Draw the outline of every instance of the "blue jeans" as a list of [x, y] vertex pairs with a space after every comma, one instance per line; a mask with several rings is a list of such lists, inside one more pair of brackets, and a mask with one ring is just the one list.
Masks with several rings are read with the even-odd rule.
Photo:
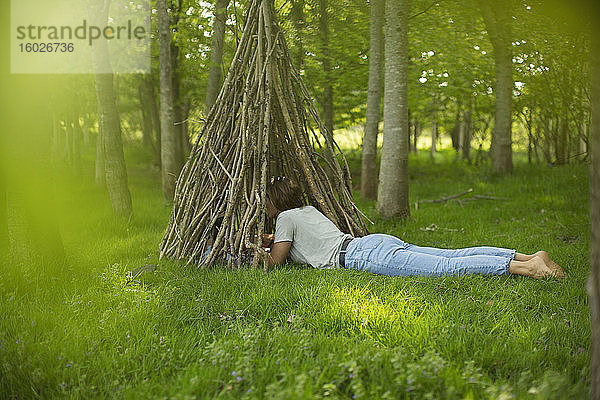
[[384, 234], [372, 234], [367, 236], [353, 239], [346, 248], [345, 261], [345, 268], [392, 276], [408, 276], [417, 275], [428, 276], [463, 275], [467, 274], [500, 275], [507, 274], [510, 260], [514, 258], [516, 250], [493, 247], [475, 247], [452, 250], [427, 247], [421, 247], [407, 243], [393, 236]]

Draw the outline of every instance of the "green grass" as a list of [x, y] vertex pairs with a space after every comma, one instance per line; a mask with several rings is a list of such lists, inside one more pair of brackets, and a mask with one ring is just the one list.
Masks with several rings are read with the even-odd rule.
[[[587, 164], [552, 167], [528, 164], [516, 154], [514, 173], [502, 177], [491, 175], [489, 165], [475, 167], [454, 159], [452, 152], [439, 153], [433, 165], [427, 153], [410, 159], [411, 218], [405, 222], [378, 218], [372, 201], [356, 201], [375, 223], [370, 231], [391, 233], [414, 244], [445, 247], [492, 245], [513, 248], [526, 253], [544, 249], [569, 272], [567, 280], [536, 280], [519, 277], [395, 278], [343, 270], [322, 271], [290, 265], [269, 273], [254, 270], [200, 269], [157, 260], [157, 248], [169, 217], [169, 208], [162, 204], [159, 175], [145, 163], [152, 156], [139, 150], [126, 149], [135, 214], [127, 224], [113, 217], [106, 193], [92, 185], [92, 155], [84, 159], [85, 169], [80, 177], [69, 177], [57, 184], [62, 234], [68, 262], [54, 265], [5, 265], [0, 287], [0, 398], [92, 397], [188, 399], [210, 397], [237, 398], [510, 398], [580, 398], [588, 395], [590, 334], [587, 300], [584, 287], [588, 271], [589, 234]], [[501, 197], [507, 200], [450, 201], [442, 204], [421, 203], [415, 211], [416, 199], [436, 199], [471, 189], [477, 194]], [[127, 284], [125, 272], [150, 261], [160, 265], [144, 286]], [[354, 177], [359, 175], [359, 154], [347, 152]]]

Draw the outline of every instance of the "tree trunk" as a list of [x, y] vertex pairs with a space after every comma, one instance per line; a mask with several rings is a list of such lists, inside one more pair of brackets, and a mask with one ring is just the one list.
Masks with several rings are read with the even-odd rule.
[[473, 130], [472, 111], [473, 107], [473, 98], [471, 98], [468, 108], [464, 115], [464, 130], [462, 148], [462, 158], [470, 163], [471, 161], [471, 141], [473, 134], [472, 132]]
[[142, 141], [144, 148], [153, 147], [153, 121], [151, 115], [151, 106], [145, 86], [146, 77], [142, 76], [138, 86], [138, 96], [140, 104], [140, 110], [142, 117]]
[[304, 23], [304, 0], [292, 0], [292, 7], [290, 15], [294, 29], [294, 44], [295, 50], [292, 55], [292, 59], [295, 67], [301, 72], [304, 68], [304, 64], [305, 52], [302, 37], [303, 39]]
[[580, 127], [581, 131], [579, 141], [579, 153], [580, 159], [585, 159], [586, 155], [588, 151], [587, 140], [587, 126], [586, 122], [582, 122]]
[[410, 213], [408, 198], [409, 183], [408, 178], [408, 79], [407, 75], [408, 67], [408, 42], [407, 27], [409, 7], [408, 0], [387, 1], [385, 7], [385, 60], [384, 103], [384, 132], [377, 204], [377, 209], [382, 216], [404, 218], [408, 217]]
[[321, 49], [323, 74], [324, 78], [323, 85], [324, 90], [323, 95], [323, 115], [325, 127], [329, 132], [333, 133], [333, 122], [334, 118], [333, 105], [333, 83], [332, 85], [333, 76], [331, 72], [331, 58], [329, 42], [329, 21], [328, 0], [319, 0], [320, 10], [319, 23], [321, 39]]
[[191, 104], [190, 100], [188, 97], [182, 107], [182, 111], [183, 121], [181, 124], [181, 130], [183, 141], [183, 149], [184, 155], [190, 153], [192, 148], [190, 140], [189, 131], [189, 121], [188, 121]]
[[369, 81], [367, 105], [365, 131], [363, 139], [361, 173], [361, 193], [364, 198], [371, 199], [375, 199], [377, 192], [377, 145], [378, 129], [380, 117], [380, 110], [382, 86], [382, 62], [383, 38], [384, 0], [371, 0], [370, 7], [370, 42], [369, 65]]
[[479, 5], [482, 12], [489, 38], [494, 50], [494, 55], [496, 82], [495, 92], [496, 98], [494, 132], [492, 136], [491, 151], [493, 172], [502, 174], [512, 170], [511, 128], [512, 122], [512, 100], [513, 80], [512, 76], [511, 9], [504, 2], [489, 2], [485, 0], [479, 0]]
[[81, 172], [81, 148], [83, 132], [80, 123], [79, 118], [79, 114], [76, 107], [72, 112], [73, 128], [73, 169], [78, 176]]
[[88, 113], [84, 113], [83, 116], [83, 144], [86, 148], [89, 147], [90, 143], [90, 134], [89, 117]]
[[61, 124], [58, 116], [55, 111], [53, 114], [53, 140], [52, 151], [54, 160], [61, 159], [63, 158], [63, 154], [64, 144], [63, 145], [64, 136]]
[[418, 153], [418, 145], [417, 147], [418, 141], [418, 137], [420, 136], [421, 126], [420, 122], [419, 121], [415, 121], [414, 128], [414, 141], [413, 139], [414, 147], [414, 152], [416, 156]]
[[[0, 110], [0, 132], [19, 132], [23, 134], [7, 135], [0, 135], [0, 225], [0, 247], [3, 260], [5, 255], [11, 266], [22, 264], [28, 266], [64, 260], [64, 249], [56, 218], [57, 213], [51, 169], [52, 115], [49, 108], [52, 103], [49, 95], [53, 90], [59, 90], [59, 85], [51, 89], [52, 82], [44, 75], [6, 75], [0, 75], [0, 84], [7, 93], [27, 93], [27, 96], [13, 96]], [[30, 115], [35, 109], [35, 119]]]
[[[128, 217], [133, 213], [131, 195], [128, 186], [128, 181], [122, 142], [120, 120], [118, 112], [113, 84], [113, 74], [104, 72], [112, 70], [108, 60], [108, 49], [105, 41], [100, 41], [93, 47], [92, 58], [95, 74], [96, 95], [98, 104], [98, 111], [99, 125], [102, 131], [102, 137], [100, 141], [104, 155], [104, 165], [106, 185], [113, 210], [119, 216]], [[89, 3], [91, 19], [97, 17], [99, 22], [106, 21], [111, 0], [105, 0], [103, 5]]]
[[162, 188], [164, 200], [168, 202], [172, 201], [180, 167], [177, 158], [177, 144], [176, 133], [173, 124], [174, 113], [173, 106], [173, 93], [172, 86], [173, 84], [171, 66], [171, 51], [170, 24], [166, 0], [157, 0], [157, 4], [159, 24], [159, 49], [160, 71], [160, 104], [161, 126], [161, 154], [162, 176]]
[[556, 163], [558, 165], [563, 165], [567, 163], [567, 127], [568, 123], [565, 110], [563, 116], [559, 120], [558, 128], [558, 132], [555, 149]]
[[144, 86], [150, 114], [152, 122], [153, 132], [153, 139], [152, 141], [154, 153], [155, 163], [160, 169], [161, 161], [161, 126], [159, 106], [157, 99], [154, 82], [149, 75], [144, 81]]
[[73, 130], [74, 130], [72, 122], [70, 116], [67, 114], [64, 119], [65, 129], [66, 134], [65, 143], [65, 157], [67, 162], [71, 167], [73, 164], [73, 138], [74, 134]]
[[455, 116], [455, 122], [453, 128], [451, 132], [451, 139], [452, 145], [457, 154], [460, 150], [461, 146], [460, 130], [462, 121], [461, 116], [462, 113], [460, 103]]
[[436, 121], [437, 116], [435, 112], [434, 111], [433, 116], [431, 131], [431, 145], [430, 154], [432, 161], [434, 158], [434, 156], [436, 152], [437, 132], [437, 119]]
[[223, 48], [225, 32], [226, 11], [230, 0], [216, 0], [215, 9], [215, 16], [213, 28], [212, 46], [210, 64], [210, 69], [207, 86], [205, 105], [205, 114], [209, 113], [216, 99], [221, 88], [222, 80], [222, 66]]
[[99, 186], [105, 187], [106, 183], [105, 162], [105, 155], [103, 141], [103, 130], [99, 120], [98, 133], [96, 140], [96, 148], [95, 171], [95, 183]]
[[591, 161], [590, 166], [590, 220], [591, 232], [590, 255], [590, 267], [591, 271], [588, 281], [587, 287], [589, 299], [591, 318], [591, 335], [592, 349], [590, 370], [591, 374], [591, 399], [595, 400], [600, 399], [600, 42], [598, 38], [600, 34], [600, 29], [596, 28], [596, 34], [592, 36], [591, 67], [591, 115], [590, 138]]
[[[179, 47], [173, 42], [171, 42], [171, 53], [170, 57], [171, 61], [172, 91], [173, 117], [173, 122], [175, 138], [175, 143], [177, 171], [177, 177], [185, 161], [184, 142], [189, 139], [183, 137], [184, 133], [182, 127], [182, 123], [185, 119], [183, 111], [183, 105], [185, 101], [182, 98], [180, 88], [180, 81], [178, 69]], [[176, 26], [176, 22], [172, 25]]]

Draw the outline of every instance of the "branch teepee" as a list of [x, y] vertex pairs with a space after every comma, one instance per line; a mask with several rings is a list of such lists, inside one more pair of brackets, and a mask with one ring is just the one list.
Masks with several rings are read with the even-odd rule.
[[[368, 231], [352, 198], [350, 172], [344, 155], [320, 119], [313, 101], [299, 73], [294, 67], [282, 31], [277, 23], [272, 0], [252, 0], [245, 19], [245, 26], [227, 77], [177, 182], [171, 218], [160, 246], [160, 256], [206, 265], [227, 262], [229, 267], [242, 265], [247, 255], [265, 256], [260, 244], [263, 232], [273, 226], [265, 212], [265, 192], [267, 181], [271, 176], [287, 176], [298, 184], [306, 195], [306, 201], [314, 206], [335, 223], [339, 229], [356, 237], [366, 235]], [[253, 266], [265, 258], [253, 256]]]

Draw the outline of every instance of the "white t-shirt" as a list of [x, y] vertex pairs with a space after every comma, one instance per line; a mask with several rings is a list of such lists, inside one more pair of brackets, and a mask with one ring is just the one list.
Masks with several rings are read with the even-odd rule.
[[294, 262], [311, 265], [316, 268], [332, 268], [339, 267], [338, 253], [345, 238], [352, 238], [351, 235], [342, 233], [333, 222], [312, 206], [305, 206], [284, 211], [277, 215], [274, 242], [291, 241], [290, 256]]

